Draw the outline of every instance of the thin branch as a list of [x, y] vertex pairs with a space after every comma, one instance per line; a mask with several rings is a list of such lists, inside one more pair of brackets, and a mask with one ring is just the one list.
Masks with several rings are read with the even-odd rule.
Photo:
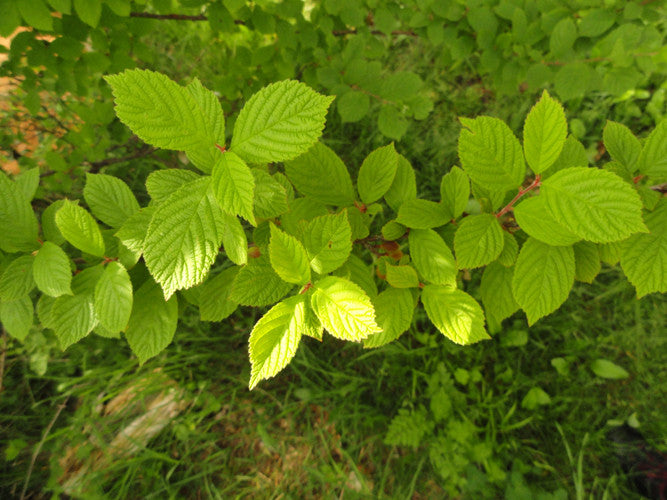
[[512, 210], [515, 203], [528, 192], [540, 186], [541, 182], [541, 176], [538, 174], [533, 181], [525, 188], [521, 188], [515, 197], [504, 207], [496, 214], [496, 218], [500, 219], [499, 218], [508, 212]]
[[91, 162], [90, 165], [91, 167], [89, 171], [91, 173], [97, 173], [102, 168], [109, 165], [120, 163], [132, 160], [149, 156], [157, 150], [157, 148], [149, 147], [142, 147], [141, 149], [134, 153], [123, 157], [109, 158], [95, 162]]
[[170, 14], [158, 14], [143, 12], [131, 12], [129, 17], [141, 18], [145, 18], [161, 20], [175, 20], [198, 21], [205, 21], [209, 19], [204, 15], [198, 15], [194, 16], [192, 15]]

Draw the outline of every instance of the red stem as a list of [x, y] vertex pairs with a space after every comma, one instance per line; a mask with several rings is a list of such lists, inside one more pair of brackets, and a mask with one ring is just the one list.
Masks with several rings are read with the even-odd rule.
[[525, 188], [521, 188], [515, 197], [504, 207], [496, 214], [496, 218], [499, 218], [508, 212], [512, 210], [515, 203], [528, 192], [540, 186], [541, 182], [541, 177], [538, 173], [533, 181]]

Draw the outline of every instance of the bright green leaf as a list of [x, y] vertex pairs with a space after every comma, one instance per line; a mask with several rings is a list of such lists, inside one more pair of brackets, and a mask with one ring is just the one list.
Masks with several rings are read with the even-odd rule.
[[140, 207], [135, 197], [127, 185], [122, 181], [115, 177], [103, 174], [94, 174], [86, 173], [86, 183], [83, 192], [84, 197], [93, 214], [100, 220], [109, 226], [115, 228], [119, 227], [130, 217], [139, 211]]
[[514, 265], [518, 255], [519, 247], [515, 237], [510, 233], [506, 231], [503, 231], [504, 241], [503, 249], [497, 259], [497, 262], [506, 267], [510, 267]]
[[319, 274], [326, 274], [332, 272], [346, 262], [352, 249], [351, 228], [345, 210], [336, 215], [326, 215], [314, 218], [308, 225], [304, 233], [303, 240], [312, 269]]
[[382, 292], [372, 301], [375, 309], [377, 324], [383, 330], [371, 335], [364, 340], [364, 348], [380, 347], [397, 339], [404, 332], [408, 330], [411, 324], [415, 307], [415, 301], [412, 294], [409, 289], [389, 288]]
[[128, 218], [115, 235], [128, 249], [140, 255], [143, 251], [145, 238], [150, 222], [157, 207], [152, 205], [147, 207], [141, 208], [139, 212]]
[[196, 179], [200, 176], [194, 172], [188, 170], [178, 169], [167, 169], [165, 170], [158, 170], [151, 173], [146, 180], [146, 188], [152, 200], [158, 203], [162, 203], [175, 191], [183, 185]]
[[203, 130], [207, 139], [206, 143], [195, 148], [186, 149], [186, 153], [191, 162], [204, 172], [210, 173], [218, 157], [221, 153], [216, 146], [223, 146], [225, 142], [225, 121], [223, 111], [219, 101], [213, 92], [205, 88], [196, 77], [186, 88], [192, 96], [200, 109], [203, 117]]
[[84, 209], [73, 202], [67, 200], [58, 211], [55, 218], [57, 226], [65, 239], [75, 247], [83, 252], [99, 257], [103, 257], [105, 253], [105, 247], [102, 235], [99, 227], [89, 212]]
[[639, 141], [630, 130], [630, 129], [623, 124], [611, 121], [607, 121], [603, 131], [603, 137], [605, 148], [613, 160], [619, 162], [631, 173], [635, 171], [642, 148]]
[[255, 221], [253, 210], [253, 205], [255, 182], [251, 171], [244, 161], [233, 153], [227, 152], [220, 155], [213, 168], [212, 175], [212, 185], [218, 204], [223, 211], [232, 215], [240, 215], [255, 226]]
[[448, 210], [450, 219], [457, 219], [465, 211], [470, 195], [470, 182], [468, 177], [463, 170], [455, 166], [446, 174], [442, 178], [440, 187], [441, 201], [442, 205]]
[[409, 265], [401, 265], [395, 266], [388, 264], [386, 266], [386, 280], [393, 288], [414, 288], [419, 286], [419, 281], [417, 273], [413, 267]]
[[280, 277], [286, 282], [303, 285], [310, 281], [311, 276], [308, 255], [301, 242], [294, 237], [277, 228], [273, 223], [270, 228], [271, 234], [269, 248], [270, 261], [273, 268]]
[[505, 267], [497, 262], [493, 262], [486, 267], [482, 276], [480, 288], [480, 292], [483, 305], [490, 323], [493, 320], [498, 323], [509, 317], [519, 309], [519, 304], [515, 301], [512, 290], [512, 280], [514, 269], [511, 267]]
[[385, 200], [390, 207], [397, 213], [402, 203], [406, 201], [415, 199], [417, 195], [415, 172], [410, 163], [405, 157], [399, 154], [398, 159], [397, 167], [393, 182], [389, 189], [384, 196]]
[[370, 204], [380, 199], [390, 188], [394, 180], [398, 163], [398, 157], [393, 143], [377, 149], [370, 153], [363, 162], [359, 171], [357, 185], [358, 190], [362, 201], [366, 204]]
[[282, 280], [272, 268], [268, 258], [255, 259], [241, 269], [234, 280], [230, 294], [230, 299], [242, 305], [255, 306], [265, 306], [277, 302], [287, 294], [291, 289], [293, 285]]
[[97, 324], [97, 319], [95, 315], [93, 303], [93, 297], [89, 294], [80, 294], [82, 295], [62, 296], [56, 299], [51, 309], [51, 320], [52, 326], [60, 345], [63, 350], [87, 336]]
[[0, 300], [5, 301], [12, 301], [28, 295], [34, 287], [35, 283], [33, 275], [33, 267], [34, 257], [31, 255], [23, 255], [18, 257], [8, 264], [0, 277]]
[[471, 296], [464, 292], [447, 286], [437, 285], [426, 285], [423, 290], [421, 299], [428, 317], [440, 332], [455, 343], [463, 345], [468, 345], [485, 339], [490, 338], [485, 329], [485, 319], [481, 306]]
[[517, 223], [524, 232], [530, 236], [550, 245], [557, 246], [569, 246], [582, 238], [573, 233], [558, 222], [547, 209], [544, 197], [540, 196], [525, 199], [515, 206], [513, 211]]
[[133, 299], [133, 290], [129, 275], [124, 267], [117, 262], [109, 262], [106, 267], [95, 288], [94, 297], [95, 312], [101, 326], [111, 333], [123, 332], [127, 326], [132, 309]]
[[409, 240], [410, 256], [415, 266], [424, 280], [430, 283], [442, 285], [456, 285], [457, 267], [454, 257], [450, 249], [441, 237], [434, 230], [428, 230], [412, 229], [409, 234]]
[[201, 291], [198, 305], [200, 312], [201, 321], [221, 321], [233, 313], [237, 308], [239, 304], [230, 299], [230, 294], [233, 282], [239, 270], [235, 265], [222, 271], [213, 277], [206, 280], [201, 287]]
[[573, 245], [575, 260], [575, 279], [587, 283], [592, 283], [595, 278], [601, 270], [601, 262], [598, 248], [594, 243], [583, 241], [577, 243]]
[[265, 219], [274, 218], [288, 212], [289, 208], [288, 203], [287, 193], [284, 187], [272, 176], [267, 172], [257, 168], [251, 169], [255, 181], [254, 200], [254, 212], [257, 217]]
[[68, 256], [60, 247], [46, 240], [35, 257], [33, 267], [33, 276], [36, 284], [40, 291], [53, 297], [72, 293], [71, 289], [72, 273]]
[[663, 119], [649, 135], [644, 143], [638, 162], [639, 171], [644, 174], [656, 180], [661, 181], [667, 180], [667, 119]]
[[449, 214], [446, 208], [442, 204], [422, 199], [413, 199], [403, 202], [400, 206], [396, 221], [407, 227], [417, 229], [428, 229], [444, 225], [449, 222]]
[[526, 118], [523, 132], [524, 136], [524, 149], [526, 161], [536, 175], [548, 169], [557, 159], [561, 152], [567, 136], [567, 123], [564, 111], [560, 103], [551, 97], [545, 89], [537, 104], [531, 110]]
[[455, 235], [454, 248], [459, 269], [472, 269], [486, 265], [495, 260], [500, 254], [504, 246], [503, 230], [494, 214], [480, 214], [464, 218], [459, 225]]
[[229, 214], [221, 213], [218, 218], [222, 236], [222, 244], [227, 257], [233, 262], [238, 265], [242, 265], [246, 264], [248, 256], [248, 244], [246, 235], [241, 223], [237, 217]]

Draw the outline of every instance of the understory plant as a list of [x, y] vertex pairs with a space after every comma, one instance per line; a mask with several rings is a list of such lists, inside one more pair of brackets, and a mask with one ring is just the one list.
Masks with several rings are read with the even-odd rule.
[[[608, 122], [603, 132], [604, 144], [612, 159], [600, 168], [590, 166], [583, 145], [568, 133], [565, 111], [546, 91], [525, 119], [522, 144], [505, 123], [494, 117], [460, 118], [459, 165], [442, 175], [439, 200], [419, 199], [412, 165], [390, 144], [371, 151], [359, 167], [355, 184], [339, 155], [319, 141], [333, 97], [322, 96], [298, 81], [285, 80], [264, 87], [247, 101], [233, 124], [229, 144], [220, 100], [196, 79], [184, 88], [158, 72], [131, 70], [105, 77], [114, 94], [116, 116], [141, 139], [153, 147], [184, 152], [193, 168], [156, 170], [145, 181], [151, 202], [143, 208], [125, 182], [107, 174], [87, 174], [82, 200], [57, 199], [37, 216], [30, 204], [40, 180], [36, 168], [13, 180], [0, 174], [0, 214], [2, 263], [0, 317], [8, 333], [22, 341], [35, 330], [52, 329], [63, 349], [93, 333], [112, 338], [123, 335], [142, 364], [168, 347], [177, 329], [181, 299], [198, 306], [202, 321], [223, 321], [240, 306], [270, 307], [249, 333], [250, 388], [281, 371], [292, 359], [304, 334], [323, 341], [323, 332], [373, 349], [393, 341], [411, 326], [414, 310], [421, 303], [434, 327], [453, 342], [465, 345], [484, 340], [515, 312], [523, 309], [530, 325], [561, 307], [575, 281], [593, 282], [603, 262], [620, 265], [639, 296], [667, 290], [667, 206], [659, 184], [667, 180], [667, 121], [663, 121], [641, 142], [621, 123]], [[471, 287], [471, 274], [483, 269], [479, 290]]]

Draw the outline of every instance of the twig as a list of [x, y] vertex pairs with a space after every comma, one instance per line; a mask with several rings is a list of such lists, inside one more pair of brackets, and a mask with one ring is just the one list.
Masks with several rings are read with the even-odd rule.
[[5, 365], [7, 346], [7, 334], [5, 329], [3, 326], [2, 331], [2, 351], [0, 354], [0, 395], [3, 390], [3, 380]]
[[39, 454], [48, 435], [63, 409], [65, 408], [69, 399], [69, 395], [63, 403], [59, 405], [52, 419], [46, 428], [39, 443], [38, 444], [32, 456], [27, 473], [23, 488], [20, 496], [20, 500], [24, 500], [33, 468], [35, 464], [37, 457]]
[[515, 203], [523, 196], [527, 193], [535, 188], [540, 186], [541, 182], [541, 177], [538, 173], [535, 178], [534, 181], [525, 188], [521, 188], [515, 197], [500, 211], [495, 216], [499, 219], [503, 215], [512, 210]]
[[205, 21], [209, 19], [204, 15], [198, 15], [194, 16], [192, 15], [170, 14], [158, 14], [143, 12], [131, 12], [129, 17], [144, 18], [154, 19], [161, 20], [175, 20], [198, 21]]

